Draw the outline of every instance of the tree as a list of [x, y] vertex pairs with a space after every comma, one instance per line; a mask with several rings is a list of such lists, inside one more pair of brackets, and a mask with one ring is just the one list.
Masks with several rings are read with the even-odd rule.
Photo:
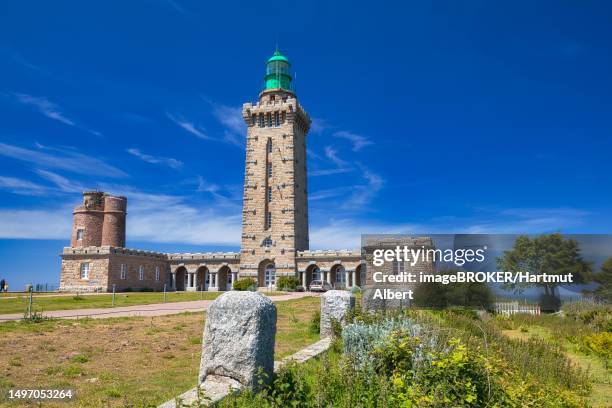
[[[572, 239], [563, 239], [562, 235], [558, 233], [547, 235], [541, 235], [533, 238], [523, 235], [517, 237], [511, 250], [505, 251], [503, 256], [497, 259], [499, 270], [515, 272], [528, 272], [539, 275], [545, 274], [550, 275], [564, 275], [569, 273], [573, 274], [573, 283], [587, 283], [591, 277], [591, 264], [582, 259], [578, 242]], [[546, 297], [551, 298], [558, 296], [555, 291], [559, 283], [526, 283], [508, 284], [504, 287], [513, 289], [517, 293], [521, 293], [525, 287], [532, 285], [543, 287]]]
[[[462, 306], [475, 308], [490, 309], [493, 301], [493, 295], [490, 289], [486, 283], [471, 282], [473, 283], [450, 283], [446, 284], [440, 283], [423, 283], [419, 285], [414, 294], [414, 305], [420, 307], [445, 308], [455, 306]], [[457, 273], [458, 269], [444, 269], [437, 273], [444, 275], [453, 275]]]
[[608, 302], [612, 302], [612, 258], [608, 258], [602, 265], [600, 273], [594, 275], [594, 280], [600, 284], [600, 287], [595, 290], [594, 293], [597, 297], [607, 301]]

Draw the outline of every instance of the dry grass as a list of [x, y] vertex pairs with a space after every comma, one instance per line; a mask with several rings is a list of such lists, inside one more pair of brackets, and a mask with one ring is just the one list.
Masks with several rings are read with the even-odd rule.
[[[99, 407], [116, 406], [144, 407], [154, 406], [194, 386], [197, 379], [204, 319], [202, 312], [178, 315], [138, 318], [88, 319], [77, 321], [54, 320], [37, 323], [12, 322], [0, 324], [0, 345], [4, 358], [0, 359], [0, 406], [37, 406], [7, 402], [6, 397], [8, 388], [71, 388], [76, 391], [77, 399], [69, 403], [45, 404], [46, 407], [59, 406]], [[278, 325], [276, 351], [277, 359], [294, 352], [319, 338], [308, 333], [308, 322], [319, 306], [319, 298], [303, 298], [278, 303]]]

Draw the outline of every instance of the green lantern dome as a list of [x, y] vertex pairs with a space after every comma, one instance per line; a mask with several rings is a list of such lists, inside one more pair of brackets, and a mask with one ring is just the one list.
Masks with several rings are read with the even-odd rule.
[[292, 83], [291, 85], [292, 78], [289, 73], [289, 69], [291, 65], [288, 59], [277, 49], [274, 53], [272, 57], [269, 58], [266, 64], [265, 86], [265, 90], [282, 89], [292, 91]]

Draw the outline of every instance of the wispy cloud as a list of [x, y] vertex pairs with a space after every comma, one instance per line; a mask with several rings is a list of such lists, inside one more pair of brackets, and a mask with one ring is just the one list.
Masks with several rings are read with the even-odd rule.
[[[314, 169], [308, 172], [310, 176], [325, 176], [344, 173], [350, 172], [355, 169], [347, 162], [340, 157], [338, 151], [334, 147], [330, 146], [326, 146], [324, 152], [325, 158], [335, 165], [336, 165], [336, 168], [326, 169]], [[316, 160], [321, 160], [324, 158], [311, 151], [307, 151], [310, 157]]]
[[170, 167], [174, 169], [178, 169], [183, 166], [183, 162], [177, 159], [151, 155], [143, 153], [137, 148], [130, 148], [125, 150], [130, 154], [148, 163], [153, 164], [158, 164]]
[[211, 105], [214, 117], [225, 127], [224, 137], [224, 141], [239, 147], [244, 147], [245, 143], [245, 138], [247, 130], [242, 114], [242, 107], [233, 107], [220, 104], [208, 100], [204, 97], [201, 98]]
[[174, 115], [168, 112], [166, 112], [167, 117], [173, 122], [177, 125], [193, 135], [194, 135], [202, 139], [209, 140], [213, 140], [213, 138], [209, 137], [200, 126], [196, 125], [194, 122], [190, 121], [179, 115]]
[[55, 104], [51, 102], [47, 99], [43, 97], [37, 97], [26, 94], [18, 93], [14, 93], [15, 97], [23, 104], [28, 105], [34, 107], [47, 117], [58, 121], [70, 126], [76, 126], [76, 124], [73, 120], [66, 117], [59, 107]]
[[327, 120], [320, 118], [312, 118], [312, 124], [311, 122], [310, 132], [314, 134], [318, 134], [323, 133], [323, 132], [331, 127]]
[[18, 178], [4, 176], [0, 176], [0, 189], [6, 190], [11, 192], [11, 193], [23, 195], [32, 195], [36, 196], [45, 194], [48, 189], [44, 186], [40, 185], [30, 181]]
[[348, 140], [352, 143], [352, 150], [356, 152], [362, 149], [363, 147], [374, 144], [371, 140], [361, 135], [348, 131], [340, 131], [333, 133], [334, 137], [340, 138]]
[[85, 187], [66, 178], [62, 176], [52, 172], [38, 169], [36, 172], [38, 175], [53, 183], [61, 192], [72, 193], [81, 192], [85, 190]]
[[197, 190], [198, 192], [202, 192], [217, 193], [220, 189], [220, 188], [217, 184], [211, 183], [210, 183], [200, 176], [198, 176], [198, 185]]
[[45, 116], [49, 118], [60, 122], [66, 125], [79, 128], [97, 136], [102, 136], [102, 133], [96, 130], [77, 124], [75, 120], [67, 116], [58, 105], [52, 102], [45, 97], [34, 96], [22, 93], [13, 93], [16, 99], [22, 104], [33, 107]]
[[100, 159], [93, 157], [71, 150], [52, 148], [47, 148], [38, 144], [38, 150], [28, 149], [4, 143], [0, 143], [0, 155], [33, 164], [39, 167], [61, 169], [74, 173], [85, 174], [91, 176], [122, 177], [128, 176], [124, 172]]

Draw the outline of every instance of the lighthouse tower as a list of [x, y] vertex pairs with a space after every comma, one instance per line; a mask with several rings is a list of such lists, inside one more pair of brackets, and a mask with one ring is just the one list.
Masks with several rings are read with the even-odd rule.
[[296, 251], [307, 250], [309, 245], [306, 163], [306, 135], [312, 121], [298, 102], [292, 84], [289, 60], [277, 50], [266, 64], [265, 85], [257, 103], [247, 103], [243, 105], [243, 117], [248, 127], [246, 149], [243, 213], [240, 264], [240, 275], [254, 277], [260, 286], [274, 286], [278, 276], [297, 276]]

